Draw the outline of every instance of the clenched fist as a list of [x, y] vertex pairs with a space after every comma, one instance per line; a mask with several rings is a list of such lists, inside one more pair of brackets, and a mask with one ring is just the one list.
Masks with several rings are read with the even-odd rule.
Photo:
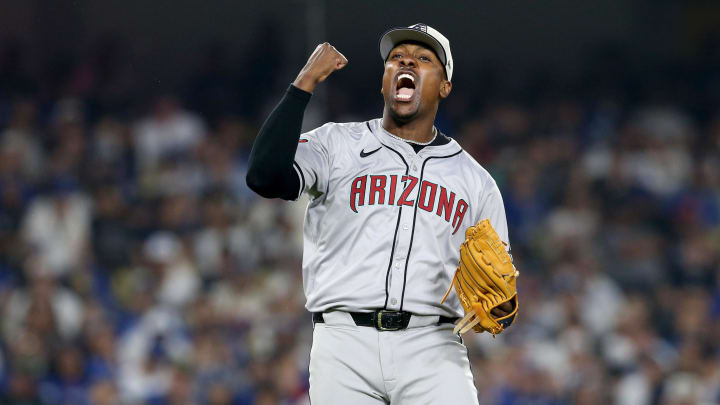
[[333, 72], [346, 66], [348, 62], [347, 58], [331, 45], [328, 42], [318, 45], [292, 84], [302, 90], [312, 93], [316, 85], [324, 80]]

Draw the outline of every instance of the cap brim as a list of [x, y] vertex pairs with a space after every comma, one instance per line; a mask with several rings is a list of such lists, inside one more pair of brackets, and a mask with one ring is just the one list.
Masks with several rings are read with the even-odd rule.
[[383, 60], [386, 60], [391, 50], [399, 43], [409, 41], [416, 41], [428, 45], [435, 52], [442, 63], [444, 67], [447, 62], [445, 51], [441, 44], [432, 36], [424, 32], [418, 30], [407, 28], [393, 28], [384, 33], [380, 41], [380, 53]]

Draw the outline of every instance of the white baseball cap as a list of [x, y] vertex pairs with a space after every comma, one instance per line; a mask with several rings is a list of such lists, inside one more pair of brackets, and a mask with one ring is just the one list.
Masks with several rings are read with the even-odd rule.
[[427, 45], [434, 50], [442, 63], [443, 63], [448, 80], [451, 80], [453, 71], [453, 62], [450, 47], [449, 40], [438, 31], [425, 24], [420, 23], [405, 27], [399, 27], [393, 28], [385, 32], [381, 37], [379, 45], [381, 57], [386, 61], [390, 52], [397, 44], [407, 41], [417, 41]]

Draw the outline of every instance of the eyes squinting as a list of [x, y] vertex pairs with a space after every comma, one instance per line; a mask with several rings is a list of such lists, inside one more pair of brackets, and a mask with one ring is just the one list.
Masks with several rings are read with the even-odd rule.
[[[432, 62], [432, 59], [429, 57], [425, 55], [421, 55], [416, 58], [424, 62]], [[400, 53], [395, 53], [390, 56], [390, 59], [397, 59], [402, 58], [403, 55]]]

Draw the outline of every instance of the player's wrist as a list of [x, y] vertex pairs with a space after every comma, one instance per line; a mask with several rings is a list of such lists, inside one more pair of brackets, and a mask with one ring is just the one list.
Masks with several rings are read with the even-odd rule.
[[316, 85], [317, 85], [318, 81], [300, 74], [295, 80], [292, 84], [299, 89], [312, 94]]
[[294, 85], [294, 83], [290, 83], [286, 92], [287, 96], [288, 96], [306, 103], [312, 98], [313, 94], [299, 88]]

